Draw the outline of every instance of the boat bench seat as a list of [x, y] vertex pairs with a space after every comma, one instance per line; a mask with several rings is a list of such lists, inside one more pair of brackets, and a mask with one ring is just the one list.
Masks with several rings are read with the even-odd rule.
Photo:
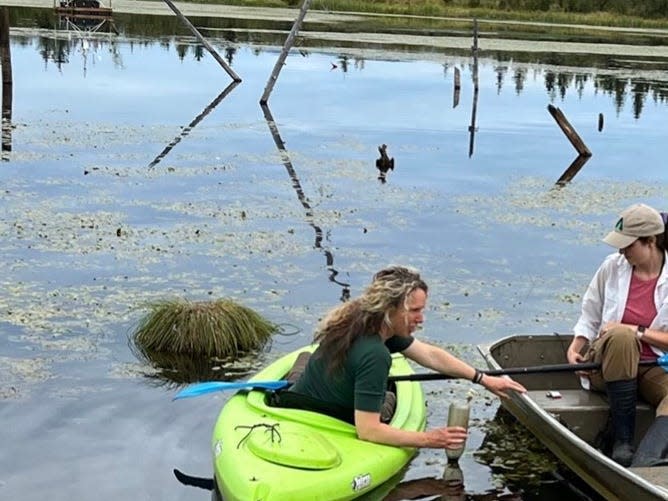
[[[580, 389], [570, 389], [568, 390], [559, 390], [560, 398], [553, 398], [548, 395], [551, 390], [534, 390], [528, 391], [528, 396], [547, 412], [551, 413], [584, 440], [591, 443], [607, 421], [609, 406], [607, 398], [604, 394], [597, 392]], [[654, 418], [654, 408], [644, 401], [638, 401], [637, 406], [636, 431], [636, 439], [642, 435], [638, 432], [647, 428]]]
[[[550, 390], [534, 390], [528, 392], [530, 397], [548, 412], [555, 413], [567, 412], [576, 409], [579, 411], [603, 411], [607, 412], [609, 408], [607, 397], [602, 393], [580, 389], [571, 389], [558, 391], [561, 396], [560, 398], [553, 398], [547, 395]], [[643, 401], [639, 401], [637, 405], [637, 411], [652, 411], [651, 406]]]

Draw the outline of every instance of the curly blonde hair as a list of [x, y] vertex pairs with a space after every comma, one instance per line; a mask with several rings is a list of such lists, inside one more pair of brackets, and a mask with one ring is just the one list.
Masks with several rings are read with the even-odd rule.
[[390, 314], [400, 306], [408, 310], [407, 299], [413, 291], [420, 289], [427, 293], [428, 287], [416, 269], [402, 266], [390, 266], [379, 271], [374, 275], [371, 283], [365, 290], [362, 295], [339, 306], [330, 311], [320, 323], [315, 333], [315, 341], [320, 343], [321, 355], [328, 358], [328, 368], [332, 373], [342, 367], [349, 349], [356, 337], [378, 335], [384, 323], [391, 329]]

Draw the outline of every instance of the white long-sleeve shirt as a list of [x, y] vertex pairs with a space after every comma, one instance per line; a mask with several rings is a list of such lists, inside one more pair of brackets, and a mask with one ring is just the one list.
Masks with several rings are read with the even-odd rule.
[[[601, 327], [609, 322], [621, 322], [625, 309], [629, 291], [633, 268], [622, 254], [617, 252], [607, 256], [593, 277], [583, 297], [581, 315], [573, 329], [574, 335], [585, 337], [591, 342], [598, 336]], [[657, 283], [654, 294], [654, 302], [658, 314], [647, 328], [668, 331], [668, 252], [664, 258], [664, 265]], [[651, 345], [652, 350], [659, 356], [665, 353], [658, 348]]]

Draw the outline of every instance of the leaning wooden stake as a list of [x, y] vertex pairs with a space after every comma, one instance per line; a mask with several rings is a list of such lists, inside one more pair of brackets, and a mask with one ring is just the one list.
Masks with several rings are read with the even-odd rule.
[[236, 82], [241, 82], [242, 80], [226, 62], [217, 52], [213, 46], [202, 36], [196, 28], [178, 9], [171, 0], [164, 0], [165, 2], [176, 15], [182, 23], [188, 27], [198, 40], [209, 52], [214, 58], [225, 70], [232, 79]]
[[582, 156], [588, 157], [593, 156], [591, 152], [563, 114], [560, 109], [552, 105], [548, 105], [548, 110], [576, 150]]
[[267, 103], [270, 95], [284, 63], [298, 33], [304, 18], [308, 10], [311, 0], [303, 0], [299, 13], [285, 42], [282, 50], [265, 87], [263, 94], [259, 103], [263, 105]]

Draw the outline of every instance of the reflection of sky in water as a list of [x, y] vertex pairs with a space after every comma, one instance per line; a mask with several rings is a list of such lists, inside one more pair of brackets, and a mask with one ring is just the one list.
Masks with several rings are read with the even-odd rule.
[[[468, 155], [472, 100], [471, 70], [468, 58], [447, 58], [447, 71], [440, 62], [367, 60], [362, 64], [351, 57], [344, 75], [340, 56], [333, 52], [311, 53], [306, 58], [296, 53], [288, 58], [269, 102], [316, 223], [324, 231], [323, 247], [333, 252], [340, 280], [354, 284], [381, 263], [406, 261], [430, 270], [446, 285], [440, 297], [459, 296], [452, 313], [444, 313], [446, 323], [484, 310], [487, 316], [530, 297], [553, 301], [558, 294], [545, 285], [537, 293], [535, 277], [548, 273], [558, 289], [580, 288], [583, 277], [558, 277], [565, 256], [586, 241], [593, 262], [604, 252], [595, 244], [611, 216], [630, 200], [664, 201], [666, 192], [664, 130], [656, 125], [666, 106], [648, 99], [639, 121], [632, 118], [629, 101], [617, 115], [612, 97], [596, 91], [589, 76], [580, 97], [573, 86], [552, 104], [560, 107], [594, 154], [567, 189], [551, 192], [552, 185], [575, 158], [575, 151], [545, 108], [550, 102], [544, 83], [546, 68], [503, 63], [508, 68], [499, 91], [494, 61], [481, 60], [474, 155]], [[150, 243], [167, 250], [184, 245], [188, 259], [166, 256], [135, 263], [139, 270], [137, 289], [144, 291], [141, 281], [160, 267], [161, 259], [180, 272], [215, 273], [216, 266], [247, 265], [246, 244], [273, 249], [270, 262], [259, 271], [244, 267], [244, 276], [219, 277], [205, 289], [235, 291], [253, 301], [267, 301], [252, 292], [274, 287], [276, 282], [293, 282], [277, 293], [283, 304], [297, 302], [287, 291], [319, 289], [312, 301], [318, 301], [329, 273], [318, 269], [325, 261], [323, 253], [312, 248], [315, 236], [285, 172], [258, 103], [279, 51], [239, 47], [232, 65], [243, 81], [192, 130], [183, 130], [232, 81], [209, 55], [197, 62], [191, 48], [180, 61], [173, 43], [168, 46], [121, 43], [115, 45], [122, 65], [114, 64], [107, 44], [89, 46], [85, 71], [79, 45], [59, 71], [52, 61], [44, 65], [35, 47], [13, 46], [15, 96], [14, 168], [28, 165], [39, 181], [36, 189], [55, 205], [103, 212], [111, 235], [118, 226], [129, 227], [138, 247]], [[252, 231], [266, 240], [255, 244], [224, 242], [226, 253], [193, 239], [192, 229], [200, 226], [211, 234]], [[386, 187], [378, 184], [373, 163], [380, 143], [386, 143], [397, 164]], [[460, 103], [453, 109], [453, 67], [462, 69]], [[523, 89], [518, 96], [512, 76], [517, 68], [527, 71]], [[472, 270], [480, 265], [479, 273], [503, 291], [489, 293]], [[574, 258], [573, 271], [589, 274], [593, 264]], [[525, 304], [518, 313], [503, 311], [511, 326], [529, 311]], [[147, 167], [176, 138], [180, 139], [151, 172]], [[105, 270], [117, 255], [87, 258]], [[22, 175], [8, 168], [0, 176], [21, 184]], [[605, 128], [600, 134], [596, 129], [599, 112], [605, 115]], [[117, 250], [133, 263], [131, 248]], [[242, 210], [249, 211], [249, 223], [237, 219]], [[297, 231], [283, 243], [286, 228]], [[314, 266], [313, 275], [299, 271]], [[629, 168], [641, 159], [642, 169]]]
[[[573, 86], [552, 103], [560, 107], [594, 154], [576, 178], [573, 186], [552, 197], [545, 192], [575, 158], [575, 151], [545, 108], [550, 102], [545, 86], [546, 68], [509, 64], [499, 91], [494, 60], [481, 60], [475, 152], [469, 159], [468, 150], [472, 103], [471, 69], [467, 58], [447, 58], [447, 71], [440, 62], [365, 60], [363, 66], [350, 57], [346, 74], [336, 52], [310, 53], [307, 58], [295, 53], [287, 59], [269, 103], [308, 199], [325, 231], [336, 229], [336, 243], [344, 249], [360, 247], [358, 230], [364, 225], [376, 226], [364, 239], [367, 251], [384, 253], [396, 225], [421, 247], [426, 257], [441, 246], [445, 253], [453, 241], [433, 231], [446, 225], [466, 255], [464, 241], [481, 239], [477, 251], [493, 261], [496, 249], [507, 245], [508, 232], [522, 229], [522, 210], [532, 211], [532, 231], [520, 231], [515, 242], [543, 235], [555, 212], [568, 214], [559, 231], [581, 224], [571, 213], [604, 215], [619, 208], [624, 192], [619, 180], [638, 182], [625, 197], [658, 197], [666, 193], [664, 129], [657, 125], [666, 108], [647, 97], [640, 119], [633, 119], [630, 96], [621, 112], [615, 113], [613, 97], [597, 91], [589, 77], [580, 97]], [[196, 176], [197, 169], [225, 168], [224, 182], [235, 189], [225, 193], [226, 204], [240, 209], [246, 203], [274, 204], [291, 215], [286, 221], [299, 221], [301, 208], [293, 192], [286, 191], [287, 175], [275, 157], [276, 151], [258, 103], [279, 52], [275, 49], [255, 52], [244, 45], [234, 55], [233, 68], [244, 80], [161, 160], [159, 168], [193, 169], [188, 178], [161, 175], [149, 182], [142, 180], [145, 168], [231, 81], [210, 55], [197, 62], [191, 48], [181, 61], [172, 42], [169, 47], [119, 42], [115, 46], [123, 65], [115, 65], [108, 44], [89, 44], [85, 75], [80, 43], [70, 55], [70, 62], [59, 69], [50, 61], [45, 65], [36, 47], [13, 45], [15, 94], [14, 121], [20, 126], [14, 133], [15, 165], [33, 164], [24, 151], [39, 151], [45, 158], [34, 167], [54, 173], [100, 169], [105, 176], [121, 176], [101, 188], [95, 178], [83, 178], [80, 188], [62, 181], [41, 183], [42, 193], [66, 193], [70, 190], [104, 189], [97, 199], [89, 199], [84, 206], [102, 205], [114, 212], [114, 200], [127, 200], [126, 213], [117, 216], [119, 224], [148, 224], [170, 214], [166, 206], [180, 202], [179, 195], [218, 202], [206, 180]], [[397, 165], [384, 192], [376, 185], [373, 163], [380, 143], [386, 143]], [[463, 70], [460, 103], [453, 109], [453, 67]], [[362, 212], [334, 217], [345, 205], [344, 200], [359, 200]], [[518, 96], [512, 76], [517, 67], [527, 70], [523, 89]], [[600, 133], [596, 130], [598, 113], [605, 114], [605, 129]], [[123, 176], [140, 174], [129, 191]], [[158, 207], [136, 205], [135, 199], [164, 204]], [[653, 192], [641, 193], [643, 183], [652, 185]], [[456, 214], [471, 214], [471, 221], [461, 221]], [[248, 175], [260, 190], [248, 186]], [[392, 218], [386, 231], [382, 219]], [[628, 168], [641, 162], [642, 169]], [[340, 261], [345, 250], [336, 252]], [[12, 175], [8, 168], [1, 177]]]
[[[65, 384], [75, 393], [92, 392], [88, 378], [100, 378], [115, 388], [109, 377], [119, 363], [135, 363], [127, 348], [127, 334], [142, 302], [177, 295], [200, 298], [231, 296], [275, 319], [301, 328], [300, 336], [276, 341], [275, 350], [282, 351], [308, 340], [317, 318], [340, 297], [340, 286], [330, 283], [322, 249], [314, 249], [314, 233], [278, 154], [258, 102], [279, 52], [240, 47], [232, 65], [243, 81], [150, 171], [147, 167], [230, 82], [229, 77], [209, 55], [198, 63], [190, 51], [181, 62], [173, 46], [116, 44], [123, 65], [115, 67], [107, 45], [89, 48], [86, 70], [78, 47], [59, 70], [51, 60], [45, 65], [35, 46], [12, 45], [14, 78], [13, 153], [0, 170], [5, 192], [0, 200], [4, 302], [1, 321], [12, 323], [12, 339], [0, 339], [0, 355], [22, 356], [28, 349], [45, 357], [48, 372], [57, 374], [46, 391], [57, 397]], [[367, 60], [361, 69], [351, 60], [346, 75], [336, 53], [312, 53], [307, 57], [290, 55], [270, 98], [271, 108], [317, 225], [324, 231], [322, 246], [332, 252], [334, 265], [355, 296], [373, 271], [388, 263], [408, 263], [423, 269], [433, 292], [423, 337], [443, 343], [476, 343], [514, 332], [566, 332], [576, 317], [578, 296], [607, 249], [598, 242], [619, 209], [638, 198], [662, 205], [666, 198], [665, 104], [656, 104], [648, 96], [640, 120], [634, 120], [629, 96], [619, 114], [611, 99], [586, 82], [581, 99], [573, 88], [552, 103], [562, 109], [594, 154], [569, 187], [558, 191], [549, 190], [576, 154], [546, 109], [550, 101], [544, 83], [544, 68], [528, 68], [523, 90], [517, 96], [510, 69], [499, 92], [493, 61], [482, 60], [474, 155], [468, 155], [472, 101], [471, 74], [467, 58], [447, 58], [447, 73], [440, 62]], [[383, 142], [397, 162], [385, 185], [379, 184], [373, 163]], [[166, 443], [158, 478], [165, 483], [170, 466], [174, 444]], [[461, 100], [453, 110], [453, 67], [462, 69]], [[150, 417], [162, 400], [169, 415], [168, 398], [139, 396]], [[194, 473], [207, 474], [208, 457], [197, 457]], [[126, 441], [122, 425], [110, 430], [110, 440]], [[9, 414], [9, 422], [29, 413], [28, 404]], [[205, 436], [187, 449], [207, 452]], [[604, 132], [596, 131], [598, 112], [606, 115]], [[112, 411], [101, 411], [92, 422], [108, 421]], [[429, 406], [438, 417], [440, 399], [432, 398]], [[17, 441], [40, 425], [28, 423]], [[102, 465], [115, 455], [103, 451]], [[46, 418], [63, 411], [49, 407]]]

